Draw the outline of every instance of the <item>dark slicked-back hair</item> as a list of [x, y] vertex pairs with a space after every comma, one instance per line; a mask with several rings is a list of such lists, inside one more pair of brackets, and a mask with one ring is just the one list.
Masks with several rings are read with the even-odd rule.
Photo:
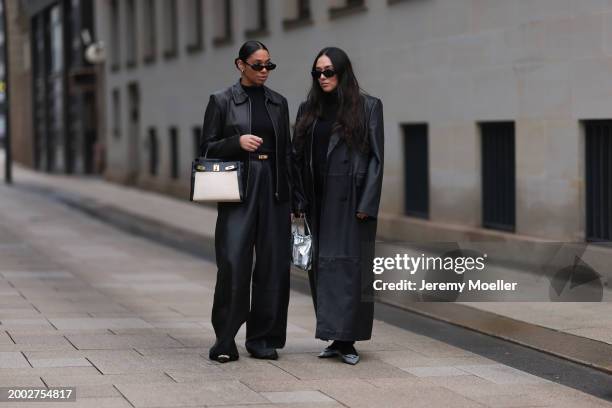
[[261, 49], [268, 51], [268, 48], [261, 42], [252, 40], [248, 40], [242, 45], [239, 50], [238, 57], [233, 61], [238, 68], [238, 61], [240, 60], [246, 62], [248, 58], [255, 52]]

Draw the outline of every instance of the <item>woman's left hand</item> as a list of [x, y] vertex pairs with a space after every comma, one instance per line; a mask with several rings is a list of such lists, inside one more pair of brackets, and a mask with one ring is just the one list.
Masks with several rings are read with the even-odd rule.
[[361, 220], [364, 220], [368, 218], [368, 215], [366, 213], [358, 212], [357, 211], [356, 217]]

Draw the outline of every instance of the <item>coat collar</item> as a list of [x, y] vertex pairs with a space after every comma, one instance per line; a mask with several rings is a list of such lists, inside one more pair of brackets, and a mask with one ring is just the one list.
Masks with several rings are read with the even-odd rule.
[[[231, 88], [234, 101], [237, 104], [242, 104], [248, 100], [248, 95], [241, 85], [240, 80], [238, 80]], [[282, 101], [279, 96], [272, 91], [267, 87], [263, 86], [266, 100], [274, 104], [279, 105], [283, 102]]]

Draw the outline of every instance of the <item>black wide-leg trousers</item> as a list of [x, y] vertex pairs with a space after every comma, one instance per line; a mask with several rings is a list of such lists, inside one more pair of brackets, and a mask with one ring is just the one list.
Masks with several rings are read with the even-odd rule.
[[[246, 347], [254, 349], [283, 347], [286, 339], [287, 313], [289, 298], [290, 246], [290, 203], [277, 201], [274, 196], [275, 167], [273, 160], [251, 160], [246, 199], [240, 203], [219, 203], [215, 237], [216, 258], [218, 269], [212, 313], [212, 323], [217, 339], [210, 351], [211, 357], [221, 354], [238, 355], [234, 338], [241, 326], [246, 320]], [[253, 254], [255, 250], [256, 260], [253, 268]]]

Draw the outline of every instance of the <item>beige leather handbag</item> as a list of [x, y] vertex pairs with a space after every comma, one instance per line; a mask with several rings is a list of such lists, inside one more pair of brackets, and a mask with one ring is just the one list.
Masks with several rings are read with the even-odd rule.
[[239, 161], [222, 161], [213, 159], [199, 158], [193, 161], [192, 166], [191, 189], [190, 200], [196, 202], [241, 202], [243, 197], [242, 190], [242, 163]]

